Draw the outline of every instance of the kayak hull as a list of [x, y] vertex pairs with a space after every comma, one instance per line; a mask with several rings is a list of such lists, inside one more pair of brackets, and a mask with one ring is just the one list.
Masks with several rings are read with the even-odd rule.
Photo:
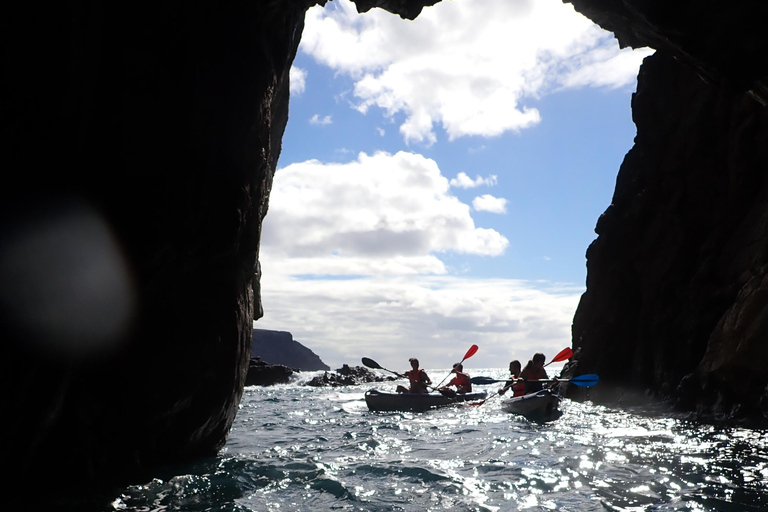
[[453, 397], [449, 397], [433, 393], [425, 394], [403, 393], [386, 393], [373, 389], [365, 392], [365, 401], [370, 411], [424, 411], [435, 408], [447, 406], [472, 401], [485, 399], [488, 393], [484, 392], [459, 394]]
[[532, 421], [539, 422], [543, 422], [552, 421], [557, 419], [563, 414], [559, 409], [561, 398], [558, 394], [546, 389], [537, 392], [517, 397], [506, 399], [501, 402], [501, 407], [504, 412], [521, 415]]

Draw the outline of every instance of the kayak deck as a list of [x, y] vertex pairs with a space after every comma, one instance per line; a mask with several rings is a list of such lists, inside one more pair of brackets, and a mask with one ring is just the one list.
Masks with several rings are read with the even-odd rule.
[[540, 391], [517, 397], [506, 399], [501, 402], [501, 408], [505, 412], [521, 415], [532, 421], [539, 422], [544, 422], [556, 420], [563, 414], [558, 408], [561, 400], [560, 396], [548, 389], [540, 390]]
[[474, 393], [460, 394], [450, 397], [437, 393], [416, 394], [414, 393], [386, 393], [373, 389], [365, 392], [365, 401], [370, 411], [414, 411], [419, 412], [428, 410], [434, 408], [452, 405], [469, 401], [482, 400], [487, 396], [487, 392], [478, 392]]

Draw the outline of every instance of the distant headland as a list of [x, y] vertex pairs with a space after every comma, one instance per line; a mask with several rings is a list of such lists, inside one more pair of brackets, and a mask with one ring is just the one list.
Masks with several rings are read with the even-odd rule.
[[267, 363], [286, 366], [295, 370], [310, 371], [327, 371], [331, 368], [325, 363], [310, 349], [295, 340], [290, 332], [259, 329], [253, 329], [251, 348], [251, 358], [257, 357]]

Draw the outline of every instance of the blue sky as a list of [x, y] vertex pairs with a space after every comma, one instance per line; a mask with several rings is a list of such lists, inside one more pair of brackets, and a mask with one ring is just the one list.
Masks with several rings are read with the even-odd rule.
[[444, 368], [459, 360], [474, 342], [481, 348], [466, 367], [505, 367], [510, 358], [526, 361], [537, 350], [551, 357], [570, 344], [570, 324], [586, 279], [585, 251], [593, 239], [596, 220], [610, 203], [617, 171], [636, 134], [629, 108], [638, 68], [649, 49], [619, 50], [616, 40], [559, 0], [451, 0], [429, 7], [412, 23], [378, 9], [359, 15], [348, 0], [336, 0], [309, 10], [302, 42], [292, 70], [290, 114], [263, 232], [261, 253], [263, 318], [254, 323], [257, 328], [287, 330], [334, 368], [369, 356], [387, 368], [406, 369], [408, 357], [417, 356], [425, 368]]

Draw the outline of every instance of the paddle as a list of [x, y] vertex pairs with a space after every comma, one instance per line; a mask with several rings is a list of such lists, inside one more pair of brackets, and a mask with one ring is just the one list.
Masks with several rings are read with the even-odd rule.
[[369, 368], [383, 370], [394, 374], [400, 377], [403, 377], [403, 375], [388, 369], [382, 367], [375, 361], [367, 357], [363, 357], [362, 360], [363, 365]]
[[[550, 362], [545, 364], [545, 366], [555, 362], [559, 362], [570, 359], [573, 355], [572, 348], [567, 347], [560, 351]], [[504, 380], [499, 380], [486, 377], [475, 377], [470, 379], [473, 384], [481, 385], [502, 382], [506, 383], [510, 379]], [[473, 403], [468, 405], [481, 405], [491, 398], [497, 395], [499, 392], [495, 392], [485, 399], [479, 402]], [[576, 385], [580, 385], [577, 382]]]
[[567, 347], [560, 352], [549, 362], [544, 365], [545, 367], [552, 363], [564, 361], [570, 359], [573, 355], [572, 348]]
[[[462, 359], [458, 364], [462, 364], [465, 360], [471, 357], [477, 352], [479, 347], [477, 345], [473, 344], [466, 353]], [[438, 389], [443, 382], [450, 376], [450, 371], [449, 374], [436, 386], [432, 389]]]
[[[569, 382], [577, 386], [584, 387], [591, 387], [597, 384], [599, 376], [595, 374], [586, 374], [568, 379], [547, 379], [527, 380], [527, 382]], [[493, 379], [492, 377], [478, 376], [470, 379], [473, 384], [480, 385], [484, 385], [507, 382], [508, 380]]]

